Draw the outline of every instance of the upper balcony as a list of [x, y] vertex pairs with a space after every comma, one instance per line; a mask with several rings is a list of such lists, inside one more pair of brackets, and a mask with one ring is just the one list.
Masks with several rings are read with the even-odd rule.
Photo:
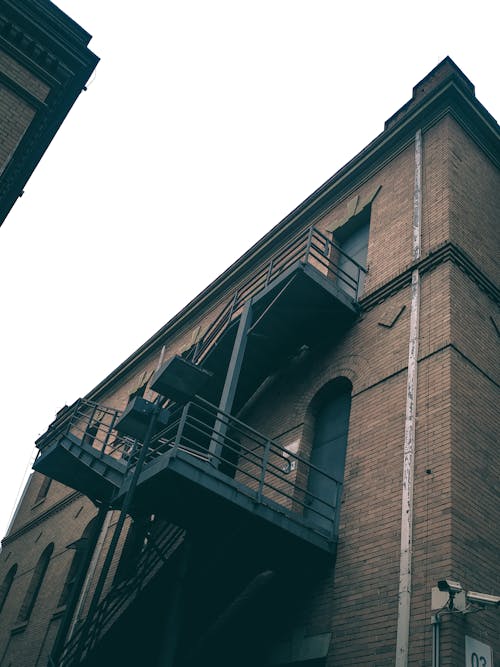
[[304, 345], [311, 346], [326, 336], [330, 342], [342, 334], [359, 315], [358, 299], [363, 287], [366, 269], [344, 252], [340, 246], [312, 225], [298, 234], [282, 247], [262, 266], [248, 277], [244, 283], [232, 294], [226, 305], [188, 354], [188, 358], [212, 372], [215, 378], [209, 398], [217, 403], [237, 334], [238, 323], [246, 305], [251, 302], [252, 317], [247, 336], [245, 358], [233, 411], [237, 411], [264, 379], [278, 368], [282, 362]]

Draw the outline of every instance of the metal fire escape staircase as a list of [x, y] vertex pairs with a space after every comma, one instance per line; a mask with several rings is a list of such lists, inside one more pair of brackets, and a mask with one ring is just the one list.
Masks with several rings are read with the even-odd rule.
[[127, 619], [128, 612], [143, 598], [146, 605], [150, 608], [152, 603], [150, 592], [151, 586], [156, 586], [158, 575], [168, 568], [171, 575], [174, 571], [176, 559], [184, 542], [185, 531], [170, 524], [160, 523], [159, 528], [149, 534], [139, 557], [134, 565], [134, 574], [113, 586], [108, 594], [98, 604], [92, 616], [78, 626], [65, 646], [57, 663], [59, 667], [67, 667], [84, 664], [107, 664], [108, 660], [104, 661], [104, 655], [107, 651], [116, 652], [109, 646], [114, 646], [115, 634], [119, 634], [118, 642], [122, 641], [127, 622], [131, 622], [132, 634], [137, 631], [137, 622]]
[[[274, 525], [278, 530], [323, 551], [331, 552], [335, 541], [337, 497], [342, 483], [332, 478], [329, 499], [312, 498], [306, 482], [312, 467], [307, 459], [287, 451], [284, 447], [233, 416], [245, 403], [268, 376], [301, 347], [325, 338], [332, 340], [341, 335], [358, 316], [357, 297], [365, 269], [343, 254], [342, 249], [312, 226], [294, 237], [241, 285], [184, 362], [188, 372], [194, 368], [213, 375], [202, 396], [178, 390], [184, 378], [174, 378], [175, 390], [170, 392], [168, 376], [186, 370], [174, 360], [158, 371], [151, 387], [164, 397], [160, 405], [171, 405], [169, 413], [161, 409], [149, 438], [134, 492], [132, 511], [158, 514], [182, 527], [196, 529], [207, 522], [223, 524], [241, 515]], [[120, 428], [124, 413], [81, 399], [61, 414], [37, 442], [40, 452], [34, 468], [98, 501], [106, 501], [118, 508], [130, 486], [145, 434]], [[314, 473], [329, 478], [328, 472], [318, 470]], [[143, 409], [144, 424], [150, 415]], [[176, 404], [166, 398], [182, 401]]]
[[[282, 554], [331, 556], [335, 550], [342, 482], [312, 465], [307, 457], [291, 451], [234, 416], [254, 394], [261, 384], [301, 348], [340, 337], [359, 315], [357, 301], [365, 270], [313, 226], [294, 237], [240, 286], [200, 340], [183, 358], [171, 358], [155, 375], [150, 387], [159, 394], [155, 404], [136, 396], [123, 413], [82, 398], [61, 413], [37, 442], [40, 452], [33, 468], [115, 509], [123, 506], [129, 514], [156, 517], [197, 534], [224, 535], [233, 525], [245, 526], [245, 531], [270, 550]], [[140, 566], [134, 585], [115, 588], [95, 607], [82, 632], [65, 647], [61, 665], [76, 664], [102, 640], [101, 627], [112, 627], [110, 606], [126, 610], [136, 588], [150, 575]], [[308, 486], [310, 476], [323, 478], [323, 497], [317, 497]]]

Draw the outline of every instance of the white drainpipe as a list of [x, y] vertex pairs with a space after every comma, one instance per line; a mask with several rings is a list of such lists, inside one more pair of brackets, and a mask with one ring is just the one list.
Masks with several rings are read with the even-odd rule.
[[[418, 355], [420, 302], [420, 276], [417, 268], [412, 272], [411, 293], [410, 328], [406, 401], [402, 500], [400, 565], [396, 657], [395, 667], [407, 667], [409, 636], [411, 588], [413, 507], [413, 491], [415, 444], [415, 429]], [[418, 130], [415, 137], [415, 176], [414, 183], [412, 256], [414, 262], [420, 259], [421, 253], [422, 186], [422, 130]]]

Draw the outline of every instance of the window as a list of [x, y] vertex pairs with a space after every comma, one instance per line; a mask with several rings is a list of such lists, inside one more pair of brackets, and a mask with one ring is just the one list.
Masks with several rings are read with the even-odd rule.
[[312, 465], [317, 469], [311, 469], [308, 481], [308, 491], [310, 498], [308, 505], [308, 514], [312, 522], [321, 527], [330, 530], [338, 512], [337, 503], [343, 483], [345, 460], [348, 436], [352, 384], [345, 378], [339, 378], [328, 385], [320, 392], [317, 411], [315, 416], [314, 437], [310, 460]]
[[52, 478], [44, 476], [41, 483], [38, 493], [35, 499], [35, 504], [37, 504], [45, 499], [47, 495], [52, 482]]
[[96, 517], [88, 523], [81, 536], [77, 541], [67, 546], [67, 548], [76, 550], [75, 551], [58, 603], [58, 607], [66, 605], [70, 599], [75, 586], [78, 580], [86, 557], [88, 552], [88, 546], [96, 520]]
[[0, 614], [6, 602], [11, 587], [15, 576], [17, 571], [17, 564], [14, 564], [9, 570], [6, 575], [4, 579], [0, 588]]
[[[366, 269], [370, 224], [371, 205], [368, 205], [355, 215], [350, 218], [345, 224], [334, 232], [334, 240], [340, 247], [342, 251], [339, 257], [339, 279], [344, 290], [356, 296], [354, 286], [358, 278], [358, 264]], [[362, 292], [365, 274], [361, 271], [360, 276], [360, 282], [358, 290], [358, 295]], [[357, 264], [352, 261], [353, 259]]]
[[18, 623], [22, 623], [28, 621], [36, 601], [55, 545], [51, 542], [45, 549], [41, 555], [36, 565], [27, 591], [17, 618]]

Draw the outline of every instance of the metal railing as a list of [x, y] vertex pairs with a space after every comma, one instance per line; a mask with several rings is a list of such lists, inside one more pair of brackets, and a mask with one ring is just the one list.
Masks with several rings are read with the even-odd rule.
[[[176, 456], [177, 452], [184, 452], [184, 458], [197, 466], [203, 465], [208, 473], [216, 468], [218, 473], [222, 473], [228, 484], [234, 485], [238, 492], [249, 497], [255, 502], [273, 507], [299, 523], [310, 525], [316, 531], [330, 538], [335, 535], [337, 528], [337, 517], [342, 485], [340, 481], [314, 465], [304, 456], [291, 452], [281, 445], [200, 397], [183, 406], [175, 406], [168, 425], [153, 437], [145, 461], [145, 469], [159, 457], [165, 455]], [[314, 489], [322, 487], [321, 496]]]
[[136, 441], [129, 437], [118, 434], [114, 427], [122, 411], [84, 399], [79, 399], [67, 409], [50, 425], [48, 430], [35, 442], [41, 453], [46, 447], [62, 436], [70, 434], [80, 443], [95, 448], [101, 453], [117, 458], [126, 458], [133, 449]]
[[358, 299], [366, 269], [343, 251], [341, 247], [317, 229], [312, 226], [301, 232], [275, 253], [270, 260], [249, 277], [247, 281], [236, 290], [226, 305], [193, 349], [189, 357], [194, 363], [200, 363], [228, 326], [240, 314], [245, 303], [265, 289], [281, 276], [285, 271], [297, 263], [308, 264], [313, 266], [332, 282], [336, 282], [341, 289], [354, 299]]
[[78, 664], [91, 652], [112, 626], [129, 606], [153, 579], [159, 571], [176, 552], [183, 542], [186, 531], [167, 523], [156, 535], [150, 535], [146, 544], [138, 560], [133, 576], [111, 588], [110, 592], [102, 599], [92, 617], [87, 619], [79, 626], [65, 646], [59, 662], [59, 667], [70, 667]]
[[[171, 404], [168, 425], [155, 433], [151, 439], [145, 459], [145, 468], [162, 455], [175, 456], [178, 451], [183, 452], [194, 465], [204, 465], [207, 472], [217, 470], [229, 484], [235, 485], [237, 491], [257, 502], [277, 508], [295, 521], [308, 524], [319, 532], [331, 538], [336, 532], [336, 511], [342, 486], [339, 480], [313, 465], [306, 457], [292, 452], [253, 428], [200, 397], [185, 405]], [[102, 456], [121, 457], [125, 459], [129, 470], [135, 468], [142, 446], [140, 442], [118, 434], [113, 427], [121, 412], [81, 399], [36, 442], [43, 453], [43, 448], [65, 433], [73, 433], [78, 442], [96, 447]], [[313, 490], [320, 487], [325, 490], [320, 496]]]

